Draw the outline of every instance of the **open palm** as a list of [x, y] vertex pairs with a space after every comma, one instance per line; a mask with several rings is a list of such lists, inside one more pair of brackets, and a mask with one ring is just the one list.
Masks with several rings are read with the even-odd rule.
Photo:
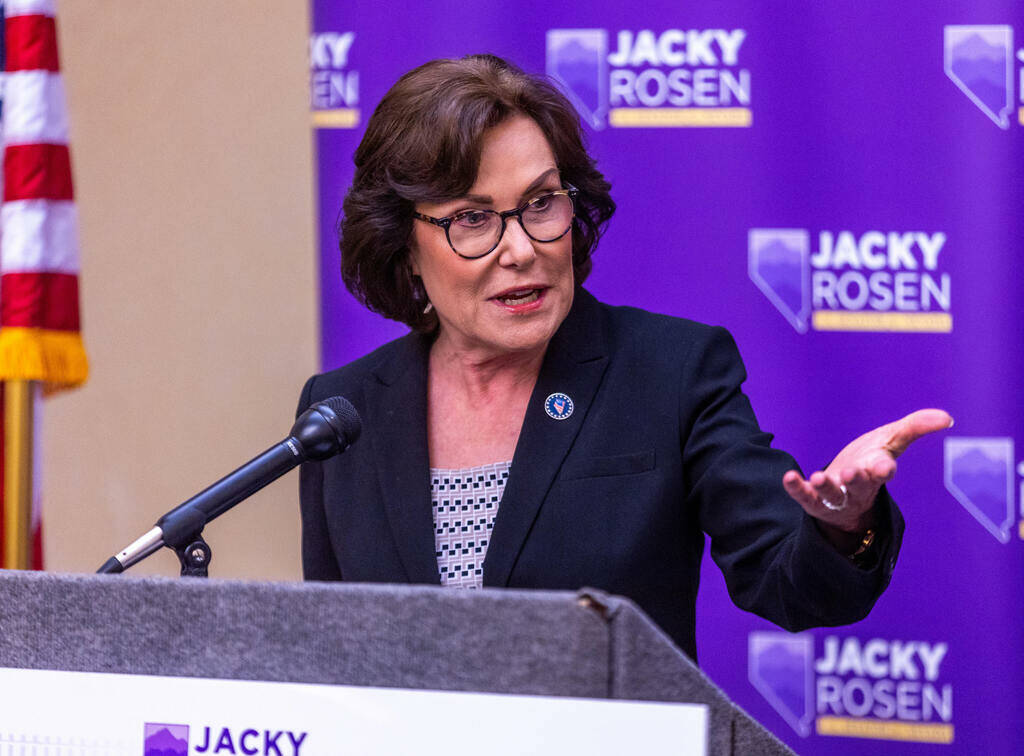
[[872, 526], [872, 507], [882, 485], [894, 477], [896, 470], [896, 460], [912, 442], [926, 434], [951, 427], [953, 421], [949, 414], [940, 409], [923, 409], [861, 435], [841, 450], [824, 471], [816, 471], [806, 479], [793, 469], [783, 476], [783, 485], [791, 497], [800, 504], [807, 513], [828, 525], [848, 533], [861, 533]]

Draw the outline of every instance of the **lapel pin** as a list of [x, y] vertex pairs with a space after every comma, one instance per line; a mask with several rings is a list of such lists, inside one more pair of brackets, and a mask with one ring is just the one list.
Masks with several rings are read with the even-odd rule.
[[544, 408], [546, 413], [552, 418], [556, 420], [564, 420], [570, 417], [574, 410], [574, 404], [571, 398], [567, 395], [560, 392], [549, 394], [544, 403]]

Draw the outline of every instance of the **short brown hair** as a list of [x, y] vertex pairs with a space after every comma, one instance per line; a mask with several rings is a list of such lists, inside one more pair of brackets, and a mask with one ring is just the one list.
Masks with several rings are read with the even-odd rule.
[[410, 269], [408, 246], [415, 202], [442, 202], [466, 195], [476, 179], [485, 131], [517, 113], [533, 118], [551, 145], [562, 180], [578, 189], [572, 243], [575, 280], [580, 284], [591, 271], [591, 253], [616, 207], [609, 194], [610, 186], [586, 151], [578, 115], [572, 105], [553, 85], [493, 55], [475, 55], [457, 59], [438, 59], [422, 65], [402, 76], [384, 97], [372, 115], [354, 158], [356, 168], [352, 186], [345, 197], [340, 227], [341, 273], [347, 288], [371, 310], [425, 332], [437, 327], [436, 313], [423, 314], [426, 299], [422, 284]]

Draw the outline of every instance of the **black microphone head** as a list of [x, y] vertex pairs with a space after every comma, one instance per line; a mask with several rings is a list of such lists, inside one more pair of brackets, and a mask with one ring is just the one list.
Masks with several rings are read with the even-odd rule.
[[334, 396], [316, 403], [300, 414], [291, 430], [291, 436], [299, 442], [305, 460], [322, 460], [344, 451], [359, 438], [361, 430], [361, 421], [354, 407], [342, 396]]
[[314, 404], [313, 407], [318, 409], [322, 413], [338, 435], [346, 440], [346, 447], [354, 443], [358, 438], [361, 432], [361, 420], [356, 410], [348, 400], [341, 396], [334, 396]]

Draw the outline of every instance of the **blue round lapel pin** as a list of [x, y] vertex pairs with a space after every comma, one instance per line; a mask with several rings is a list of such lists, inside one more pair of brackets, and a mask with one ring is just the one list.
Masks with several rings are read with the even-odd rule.
[[574, 410], [574, 404], [571, 398], [567, 395], [560, 392], [549, 394], [544, 403], [544, 408], [546, 413], [552, 418], [556, 420], [564, 420], [569, 418], [572, 414]]

